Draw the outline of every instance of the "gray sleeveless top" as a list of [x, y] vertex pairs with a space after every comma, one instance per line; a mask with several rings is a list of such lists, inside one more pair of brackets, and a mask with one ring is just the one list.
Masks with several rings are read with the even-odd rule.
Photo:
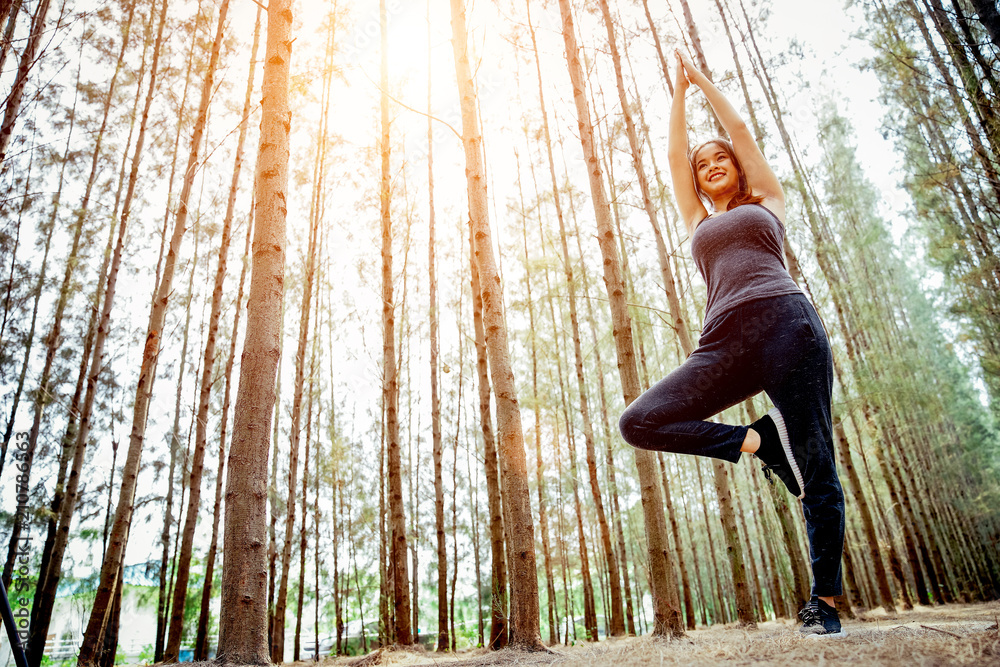
[[708, 297], [705, 319], [706, 324], [735, 307], [756, 299], [802, 293], [785, 268], [783, 253], [784, 226], [770, 210], [760, 204], [745, 204], [703, 220], [697, 227], [692, 238], [692, 256], [707, 285]]

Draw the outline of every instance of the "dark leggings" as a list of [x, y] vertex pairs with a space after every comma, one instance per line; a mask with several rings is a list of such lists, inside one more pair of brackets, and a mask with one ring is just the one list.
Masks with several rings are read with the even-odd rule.
[[697, 348], [682, 365], [635, 400], [622, 414], [619, 425], [623, 437], [630, 445], [649, 450], [701, 455], [737, 463], [748, 428], [703, 421], [764, 390], [784, 417], [793, 449], [804, 480], [803, 507], [812, 558], [813, 596], [841, 595], [841, 561], [844, 537], [844, 497], [835, 467], [831, 419], [832, 357], [825, 331], [813, 307], [802, 293], [750, 301], [722, 314], [706, 325]]

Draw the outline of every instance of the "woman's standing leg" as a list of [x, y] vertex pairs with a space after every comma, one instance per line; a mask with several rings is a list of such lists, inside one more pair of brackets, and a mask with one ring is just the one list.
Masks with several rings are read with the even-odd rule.
[[814, 596], [833, 597], [842, 594], [841, 569], [845, 526], [844, 513], [844, 496], [835, 465], [834, 443], [831, 410], [833, 375], [831, 351], [822, 324], [811, 305], [801, 296], [777, 313], [782, 333], [766, 337], [760, 358], [764, 389], [783, 416], [793, 452], [802, 474], [804, 483], [803, 511], [806, 521], [812, 561]]

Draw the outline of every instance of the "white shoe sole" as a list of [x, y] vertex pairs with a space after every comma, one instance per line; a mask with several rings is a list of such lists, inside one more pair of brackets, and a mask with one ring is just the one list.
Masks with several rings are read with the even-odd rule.
[[775, 424], [784, 453], [800, 491], [796, 498], [800, 500], [804, 497], [804, 483], [802, 475], [793, 455], [790, 440], [784, 420], [779, 410], [775, 407], [768, 411], [767, 413]]
[[820, 639], [841, 638], [846, 637], [847, 633], [843, 630], [836, 633], [828, 633], [824, 634], [816, 633], [812, 633], [803, 635], [811, 639], [822, 640]]

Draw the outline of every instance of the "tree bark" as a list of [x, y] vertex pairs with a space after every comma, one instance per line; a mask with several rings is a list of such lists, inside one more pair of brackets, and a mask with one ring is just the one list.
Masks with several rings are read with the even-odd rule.
[[479, 397], [479, 409], [480, 423], [484, 444], [484, 459], [490, 520], [491, 554], [491, 625], [489, 647], [494, 650], [504, 648], [508, 642], [509, 627], [507, 622], [508, 588], [504, 533], [504, 523], [496, 448], [492, 426], [491, 399], [486, 343], [484, 330], [481, 282], [475, 258], [473, 231], [470, 224], [469, 235], [470, 266]]
[[482, 283], [484, 322], [491, 374], [497, 398], [497, 415], [500, 444], [498, 453], [504, 501], [503, 505], [511, 581], [510, 644], [528, 650], [545, 649], [539, 637], [539, 600], [534, 548], [534, 533], [520, 413], [509, 355], [506, 324], [503, 315], [500, 277], [494, 260], [488, 213], [485, 172], [476, 96], [470, 64], [464, 0], [451, 0], [452, 39], [462, 112], [463, 139], [466, 161], [471, 224], [475, 249], [474, 257]]
[[[14, 0], [7, 5], [7, 13], [3, 18], [6, 23], [4, 34], [0, 41], [0, 71], [2, 71], [5, 65], [6, 59], [11, 47], [15, 28], [22, 4], [22, 0]], [[3, 0], [6, 4], [8, 0]]]
[[[604, 262], [605, 282], [612, 311], [613, 331], [625, 404], [629, 404], [641, 394], [634, 353], [631, 324], [624, 298], [624, 289], [605, 190], [599, 160], [594, 149], [593, 132], [569, 0], [559, 0], [566, 54], [576, 107], [581, 144], [588, 168], [592, 199], [598, 226], [598, 239]], [[650, 577], [655, 618], [653, 632], [657, 635], [682, 636], [683, 631], [678, 610], [676, 582], [672, 581], [664, 514], [658, 479], [655, 470], [655, 457], [651, 452], [636, 450], [635, 455], [638, 472], [649, 554]]]
[[[596, 452], [588, 395], [584, 379], [582, 346], [580, 341], [579, 322], [576, 301], [576, 287], [566, 239], [566, 232], [552, 150], [540, 63], [534, 29], [530, 20], [530, 1], [527, 6], [529, 26], [535, 58], [544, 135], [556, 215], [559, 226], [574, 348], [574, 355], [580, 405], [580, 412], [583, 423], [587, 465], [591, 492], [596, 511], [602, 544], [608, 557], [606, 563], [610, 592], [610, 635], [619, 636], [626, 634], [617, 563], [612, 555], [611, 538], [597, 475]], [[574, 496], [576, 496], [575, 455], [571, 453], [574, 476]], [[597, 641], [596, 628], [593, 629], [592, 641]], [[589, 577], [589, 571], [584, 574], [585, 582]], [[596, 623], [596, 611], [593, 620]]]
[[[205, 574], [193, 660], [206, 660], [208, 656], [208, 628], [215, 564], [217, 553], [219, 523], [221, 512], [231, 384], [240, 320], [243, 308], [243, 296], [248, 263], [245, 259], [241, 264], [241, 270], [234, 310], [234, 320], [230, 338], [230, 345], [224, 373], [225, 382], [220, 422], [221, 428], [216, 473], [215, 498], [213, 509], [212, 533], [208, 552], [206, 557]], [[243, 118], [248, 118], [256, 69], [256, 57], [259, 44], [261, 9], [258, 6], [251, 55], [251, 62], [244, 103]], [[227, 211], [235, 202], [235, 188], [242, 163], [242, 150], [248, 125], [245, 121], [241, 125], [237, 155]], [[252, 207], [247, 222], [247, 233], [244, 251], [241, 257], [246, 258], [250, 255], [254, 216]]]
[[434, 185], [433, 152], [434, 141], [432, 111], [432, 76], [430, 0], [427, 3], [428, 65], [427, 98], [427, 122], [428, 216], [429, 333], [430, 363], [432, 454], [433, 458], [435, 503], [435, 523], [437, 566], [438, 636], [435, 644], [437, 653], [447, 651], [450, 647], [450, 636], [448, 624], [448, 574], [446, 532], [444, 512], [443, 461], [443, 450], [438, 370], [439, 366], [438, 298], [437, 291]]
[[403, 508], [402, 477], [398, 422], [398, 381], [395, 351], [395, 323], [392, 274], [392, 233], [390, 207], [390, 153], [388, 79], [388, 34], [386, 1], [380, 0], [381, 51], [381, 186], [380, 191], [382, 251], [383, 396], [387, 445], [387, 468], [391, 542], [389, 555], [392, 573], [394, 628], [394, 642], [401, 645], [412, 644], [411, 617], [408, 574], [406, 525]]
[[268, 25], [262, 93], [261, 135], [257, 169], [255, 242], [247, 324], [235, 413], [233, 440], [229, 453], [226, 501], [222, 594], [218, 656], [219, 662], [268, 665], [266, 589], [267, 581], [266, 524], [267, 455], [276, 395], [274, 387], [280, 350], [280, 326], [284, 289], [284, 255], [291, 114], [288, 105], [292, 12], [289, 0], [271, 0], [268, 6]]

